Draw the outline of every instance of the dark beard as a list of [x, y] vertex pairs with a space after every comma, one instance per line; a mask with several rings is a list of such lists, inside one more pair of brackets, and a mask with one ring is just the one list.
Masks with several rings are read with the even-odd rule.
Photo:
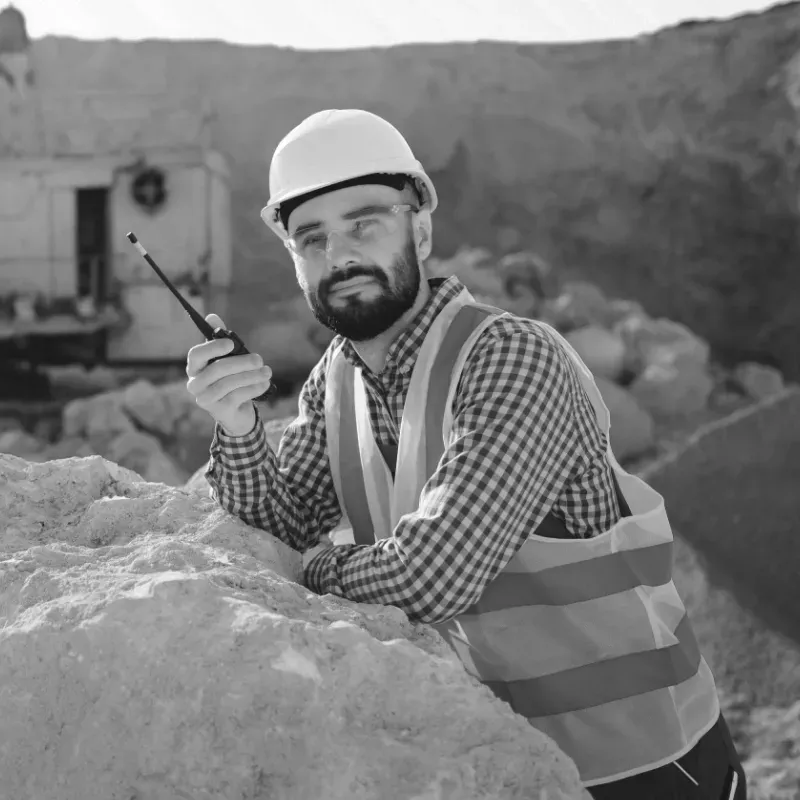
[[[391, 267], [397, 285], [391, 286], [385, 273], [379, 269], [362, 266], [355, 266], [338, 272], [329, 279], [321, 281], [315, 293], [304, 290], [308, 304], [317, 320], [327, 328], [344, 337], [356, 342], [367, 341], [375, 338], [390, 328], [413, 306], [419, 293], [421, 278], [413, 237], [409, 237], [409, 241]], [[330, 292], [340, 283], [359, 277], [369, 277], [380, 285], [380, 295], [374, 299], [364, 301], [356, 294], [344, 298], [345, 303], [333, 309], [329, 302]]]

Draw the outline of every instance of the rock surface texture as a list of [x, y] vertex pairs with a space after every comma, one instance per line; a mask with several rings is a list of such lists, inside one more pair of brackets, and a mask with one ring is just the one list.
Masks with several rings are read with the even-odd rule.
[[673, 526], [682, 533], [676, 543], [675, 580], [693, 621], [699, 643], [715, 675], [730, 726], [742, 754], [749, 783], [749, 800], [800, 800], [800, 620], [798, 616], [800, 560], [797, 538], [800, 504], [796, 481], [800, 465], [800, 436], [796, 422], [800, 416], [800, 389], [793, 387], [702, 428], [672, 453], [641, 471], [642, 476], [664, 496]]
[[699, 430], [683, 448], [646, 470], [646, 478], [665, 498], [672, 522], [708, 561], [710, 577], [732, 591], [745, 606], [753, 610], [769, 628], [780, 631], [800, 646], [800, 546], [797, 539], [800, 526], [800, 494], [797, 481], [800, 474], [800, 388], [793, 387]]
[[399, 609], [356, 604], [311, 593], [300, 584], [300, 555], [221, 511], [203, 493], [150, 483], [98, 456], [38, 463], [0, 454], [0, 800], [312, 800], [498, 800], [579, 800], [581, 793], [574, 764], [547, 739], [468, 677], [442, 640], [426, 626], [412, 625]]

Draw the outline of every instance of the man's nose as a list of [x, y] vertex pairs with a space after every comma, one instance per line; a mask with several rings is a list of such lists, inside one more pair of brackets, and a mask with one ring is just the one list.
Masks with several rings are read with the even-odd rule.
[[347, 235], [337, 231], [332, 231], [328, 237], [326, 247], [326, 255], [328, 263], [331, 268], [340, 268], [349, 264], [358, 262], [358, 251], [354, 248], [352, 243]]

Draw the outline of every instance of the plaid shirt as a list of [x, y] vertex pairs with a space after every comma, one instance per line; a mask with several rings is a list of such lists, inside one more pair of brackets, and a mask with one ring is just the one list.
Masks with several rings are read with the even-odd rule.
[[[466, 363], [454, 402], [452, 434], [439, 468], [426, 485], [417, 512], [403, 517], [390, 537], [370, 545], [338, 545], [318, 553], [305, 568], [305, 584], [316, 593], [331, 593], [359, 602], [399, 606], [413, 620], [431, 623], [449, 620], [475, 603], [551, 509], [575, 537], [589, 537], [604, 532], [621, 517], [606, 456], [607, 440], [598, 427], [593, 408], [564, 349], [535, 321], [512, 316], [493, 321], [480, 336]], [[343, 519], [327, 458], [324, 408], [325, 378], [332, 351], [343, 340], [337, 336], [305, 382], [299, 397], [299, 416], [287, 427], [276, 454], [268, 444], [260, 419], [251, 434], [229, 438], [218, 426], [212, 442], [207, 476], [214, 499], [248, 524], [268, 531], [301, 553], [313, 547]], [[374, 435], [379, 442], [395, 446], [412, 371], [423, 340], [439, 311], [464, 288], [457, 278], [431, 279], [432, 297], [415, 321], [392, 342], [383, 371], [376, 375], [367, 368], [349, 341], [344, 341], [343, 356], [362, 369]]]

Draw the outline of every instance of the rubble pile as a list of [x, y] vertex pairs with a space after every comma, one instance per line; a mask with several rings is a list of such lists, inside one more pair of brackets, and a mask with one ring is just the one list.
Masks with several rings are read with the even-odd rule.
[[449, 260], [430, 259], [427, 264], [432, 274], [442, 276], [457, 275], [478, 300], [551, 325], [567, 339], [592, 371], [611, 414], [611, 445], [620, 463], [627, 464], [658, 455], [667, 446], [708, 421], [780, 392], [785, 386], [780, 371], [764, 364], [744, 363], [727, 370], [712, 360], [709, 345], [682, 324], [666, 319], [652, 319], [637, 301], [607, 298], [597, 286], [583, 281], [563, 281], [546, 261], [534, 253], [522, 252], [505, 256], [498, 261], [487, 250], [466, 247]]
[[[69, 401], [64, 407], [59, 424], [52, 426], [38, 425], [30, 432], [17, 420], [0, 421], [0, 452], [19, 456], [31, 461], [41, 462], [96, 454], [135, 472], [146, 480], [176, 486], [183, 485], [197, 467], [207, 462], [214, 423], [210, 416], [198, 406], [186, 388], [185, 380], [156, 385], [141, 378], [125, 386]], [[262, 414], [267, 419], [277, 416], [285, 417], [296, 413], [296, 399], [288, 398], [262, 407]]]

